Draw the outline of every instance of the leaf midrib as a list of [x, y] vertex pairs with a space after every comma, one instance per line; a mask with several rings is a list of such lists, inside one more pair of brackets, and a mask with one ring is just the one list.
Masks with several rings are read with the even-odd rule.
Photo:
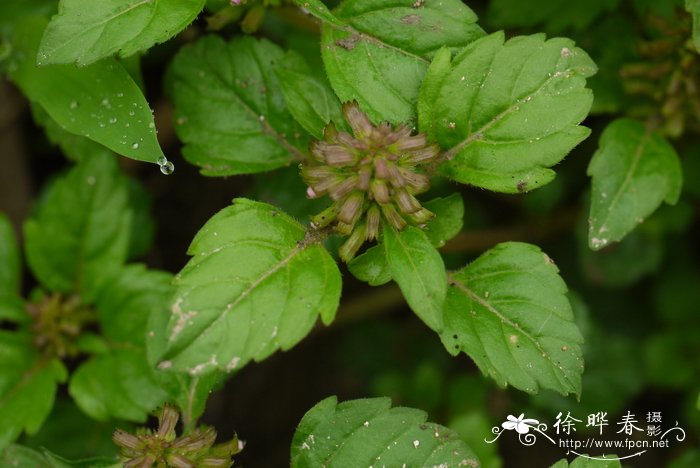
[[[539, 343], [533, 336], [521, 327], [516, 324], [506, 316], [502, 314], [488, 302], [482, 299], [483, 298], [457, 279], [450, 273], [448, 273], [449, 280], [459, 289], [463, 292], [473, 301], [477, 303], [500, 319], [502, 324], [507, 324], [521, 333], [533, 344], [540, 353], [545, 355], [545, 359], [550, 363], [555, 373], [560, 374], [569, 385], [572, 390], [576, 388], [575, 383], [570, 380], [568, 376], [552, 359], [550, 355]], [[520, 366], [519, 362], [516, 358], [515, 362]]]
[[[140, 7], [146, 4], [152, 4], [155, 10], [156, 4], [159, 0], [140, 0], [129, 7], [103, 20], [92, 25], [81, 31], [81, 33], [69, 39], [47, 53], [47, 55], [51, 55], [64, 48], [75, 41], [80, 39], [93, 30], [103, 26], [107, 23]], [[145, 29], [145, 27], [134, 36], [135, 37], [142, 33]], [[126, 41], [127, 42], [133, 40], [133, 37]], [[100, 36], [93, 44], [97, 42], [101, 37]], [[149, 22], [146, 24], [150, 24], [150, 20]]]
[[[419, 280], [419, 283], [425, 297], [429, 299], [431, 313], [435, 313], [435, 309], [433, 301], [430, 300], [430, 296], [429, 291], [424, 281], [423, 282], [423, 277], [419, 272], [417, 265], [413, 261], [413, 259], [409, 252], [408, 246], [402, 241], [400, 234], [391, 228], [393, 232], [395, 238], [398, 244], [403, 251], [405, 256], [409, 262], [415, 277], [416, 276]], [[439, 316], [435, 318], [439, 326], [441, 321]], [[389, 259], [393, 256], [387, 254], [387, 259]], [[394, 274], [392, 271], [392, 277]]]
[[[520, 105], [524, 105], [541, 92], [554, 79], [564, 75], [564, 72], [558, 71], [549, 77], [533, 92], [517, 100], [506, 109], [498, 114], [476, 131], [472, 132], [462, 141], [444, 153], [443, 157], [446, 161], [452, 159], [471, 143], [482, 138], [484, 134], [513, 111], [518, 110]], [[469, 123], [471, 124], [471, 119]]]
[[[236, 87], [229, 85], [228, 80], [219, 72], [219, 68], [213, 65], [203, 56], [198, 53], [196, 58], [206, 64], [209, 70], [233, 97], [235, 101], [243, 110], [248, 116], [251, 121], [255, 122], [261, 128], [256, 135], [273, 137], [281, 147], [288, 151], [295, 158], [301, 162], [306, 160], [306, 155], [293, 145], [276, 129], [265, 120], [260, 120], [260, 116], [246, 101], [239, 93]], [[263, 78], [263, 82], [267, 85], [265, 70], [260, 63], [255, 50], [251, 50], [251, 55], [253, 59], [258, 67]], [[189, 82], [189, 80], [180, 80], [179, 84], [184, 85], [191, 89], [195, 94], [200, 95], [200, 88], [196, 85]], [[231, 43], [225, 43], [224, 47], [227, 57], [230, 53], [230, 47]], [[269, 97], [266, 97], [266, 105], [269, 105]], [[223, 161], [231, 162], [228, 159]]]
[[609, 222], [611, 215], [614, 210], [615, 206], [619, 201], [627, 186], [631, 183], [633, 176], [636, 171], [643, 152], [647, 143], [651, 137], [650, 131], [647, 128], [644, 135], [638, 144], [633, 157], [632, 164], [631, 164], [623, 182], [613, 196], [606, 212], [604, 219], [597, 228], [599, 229], [604, 226]]

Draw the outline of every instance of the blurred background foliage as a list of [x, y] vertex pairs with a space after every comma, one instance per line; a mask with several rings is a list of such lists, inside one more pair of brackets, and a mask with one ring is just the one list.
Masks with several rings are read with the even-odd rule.
[[[640, 467], [671, 466], [677, 468], [699, 466], [700, 320], [700, 98], [689, 85], [680, 90], [668, 88], [677, 72], [694, 83], [698, 81], [698, 53], [691, 46], [691, 19], [680, 0], [474, 0], [466, 3], [478, 13], [484, 30], [505, 29], [508, 35], [544, 32], [573, 38], [598, 63], [599, 73], [589, 82], [595, 93], [594, 111], [585, 123], [594, 133], [559, 165], [556, 181], [529, 194], [503, 195], [468, 188], [445, 181], [437, 182], [426, 199], [460, 190], [465, 201], [465, 229], [442, 249], [448, 268], [460, 266], [499, 242], [517, 239], [537, 244], [555, 260], [568, 286], [578, 322], [586, 339], [582, 399], [578, 401], [545, 391], [535, 396], [496, 387], [466, 357], [450, 358], [437, 337], [409, 311], [395, 285], [369, 288], [344, 271], [345, 289], [337, 321], [331, 328], [320, 328], [291, 351], [277, 354], [259, 364], [248, 366], [211, 397], [203, 421], [216, 427], [223, 439], [238, 433], [248, 444], [236, 463], [245, 466], [286, 466], [293, 429], [307, 409], [326, 396], [335, 394], [344, 399], [389, 395], [395, 404], [426, 409], [430, 419], [456, 429], [488, 468], [542, 466], [561, 458], [561, 451], [540, 445], [530, 449], [505, 436], [492, 446], [483, 442], [508, 414], [523, 414], [551, 424], [559, 411], [569, 411], [580, 419], [599, 411], [607, 412], [612, 425], [628, 410], [643, 419], [648, 411], [662, 411], [665, 427], [677, 421], [687, 432], [686, 441], [664, 450], [651, 450], [633, 464]], [[296, 168], [280, 169], [272, 175], [206, 179], [182, 159], [173, 129], [171, 104], [167, 96], [167, 65], [178, 48], [213, 29], [227, 36], [243, 32], [267, 37], [304, 55], [312, 66], [321, 67], [316, 24], [283, 1], [251, 0], [236, 8], [225, 0], [208, 0], [206, 13], [175, 39], [153, 49], [132, 67], [155, 111], [161, 146], [178, 170], [167, 178], [152, 166], [120, 158], [121, 169], [147, 187], [155, 220], [155, 246], [142, 257], [149, 266], [176, 272], [185, 264], [188, 243], [207, 219], [237, 196], [247, 196], [275, 204], [304, 221], [320, 207], [307, 199]], [[684, 190], [677, 206], [663, 206], [624, 240], [595, 253], [588, 248], [586, 235], [590, 181], [585, 171], [603, 129], [614, 118], [627, 116], [641, 120], [656, 119], [681, 156], [684, 175]], [[0, 146], [3, 150], [0, 174], [0, 209], [8, 214], [18, 228], [43, 188], [70, 164], [51, 141], [51, 128], [43, 129], [46, 119], [29, 105], [9, 83], [0, 84]], [[115, 424], [91, 421], [62, 396], [40, 433], [22, 443], [46, 447], [69, 458], [114, 453], [110, 437]], [[5, 38], [18, 15], [56, 10], [55, 0], [7, 2], [0, 20], [0, 33]], [[135, 224], [149, 230], [154, 228], [145, 222]]]

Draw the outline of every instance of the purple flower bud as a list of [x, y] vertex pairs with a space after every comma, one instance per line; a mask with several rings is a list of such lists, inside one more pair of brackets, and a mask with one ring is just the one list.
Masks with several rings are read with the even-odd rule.
[[307, 181], [317, 195], [321, 195], [326, 193], [330, 190], [338, 185], [343, 182], [344, 179], [341, 175], [333, 175], [319, 181], [315, 182], [311, 180], [307, 180]]
[[339, 167], [352, 165], [355, 161], [355, 155], [350, 150], [343, 146], [339, 145], [327, 145], [324, 149], [323, 153], [325, 157], [325, 162], [329, 165]]
[[371, 182], [371, 192], [373, 197], [378, 203], [383, 204], [390, 203], [391, 199], [388, 186], [384, 181], [376, 179]]
[[303, 167], [301, 171], [301, 176], [308, 182], [317, 182], [325, 178], [333, 176], [336, 172], [332, 169], [326, 166], [313, 166], [311, 167]]
[[350, 150], [364, 151], [367, 150], [366, 144], [359, 140], [358, 140], [351, 135], [345, 132], [339, 132], [336, 139], [338, 144], [346, 147]]
[[375, 174], [377, 178], [383, 179], [387, 179], [389, 177], [389, 173], [386, 160], [382, 158], [375, 158], [374, 161]]
[[339, 200], [343, 198], [351, 192], [357, 187], [358, 183], [358, 176], [350, 176], [338, 184], [333, 187], [329, 189], [329, 196], [334, 200]]
[[165, 405], [159, 417], [159, 427], [157, 432], [157, 436], [162, 439], [168, 441], [174, 439], [175, 435], [175, 428], [179, 419], [179, 414], [177, 409], [170, 405]]
[[405, 125], [401, 125], [392, 132], [387, 138], [387, 144], [391, 145], [397, 142], [397, 141], [404, 140], [410, 137], [411, 130], [412, 129]]
[[343, 112], [354, 133], [357, 138], [364, 139], [371, 134], [373, 127], [366, 115], [361, 111], [357, 102], [352, 102], [343, 104]]
[[350, 225], [354, 225], [362, 213], [365, 196], [362, 192], [356, 191], [351, 194], [343, 203], [340, 209], [337, 217], [339, 221]]
[[435, 145], [430, 145], [432, 146], [424, 147], [419, 149], [413, 150], [407, 152], [400, 158], [400, 162], [404, 164], [412, 165], [416, 165], [425, 163], [434, 160], [439, 154], [439, 148]]
[[151, 468], [156, 461], [156, 457], [152, 454], [148, 454], [131, 459], [124, 463], [124, 468]]
[[170, 453], [167, 457], [168, 466], [175, 468], [196, 468], [197, 465], [186, 457], [180, 454], [174, 453]]
[[367, 211], [366, 217], [367, 221], [367, 229], [366, 236], [367, 240], [371, 241], [377, 238], [379, 233], [379, 229], [381, 218], [381, 214], [379, 208], [373, 204]]
[[366, 227], [364, 223], [357, 226], [352, 232], [349, 237], [339, 249], [339, 255], [341, 259], [347, 263], [354, 258], [355, 255], [364, 242], [366, 233]]
[[418, 225], [423, 225], [429, 221], [434, 217], [434, 213], [422, 207], [421, 209], [411, 214], [407, 215], [411, 222]]
[[367, 191], [369, 190], [372, 173], [370, 168], [366, 167], [362, 167], [358, 172], [358, 187], [360, 190]]
[[405, 137], [398, 140], [394, 147], [398, 152], [414, 150], [425, 147], [427, 143], [427, 140], [424, 134], [420, 134], [418, 135]]
[[414, 213], [420, 209], [421, 209], [421, 206], [417, 199], [404, 190], [397, 190], [394, 197], [399, 208], [404, 214], [409, 214]]
[[405, 185], [405, 181], [400, 172], [395, 164], [391, 163], [387, 163], [387, 170], [389, 174], [389, 178], [391, 182], [394, 187], [402, 187]]
[[411, 193], [416, 194], [422, 193], [429, 189], [430, 185], [430, 181], [429, 177], [423, 174], [413, 172], [409, 170], [399, 167], [398, 169]]
[[380, 206], [385, 218], [392, 227], [398, 231], [403, 230], [406, 226], [406, 222], [396, 210], [393, 205], [387, 204], [382, 204]]
[[144, 444], [138, 437], [124, 431], [120, 429], [116, 429], [112, 435], [112, 439], [117, 446], [134, 451], [138, 451], [144, 449]]

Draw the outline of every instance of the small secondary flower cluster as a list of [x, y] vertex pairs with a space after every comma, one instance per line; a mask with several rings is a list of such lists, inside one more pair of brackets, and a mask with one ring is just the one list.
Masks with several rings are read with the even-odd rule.
[[226, 443], [214, 446], [217, 434], [212, 427], [197, 427], [188, 434], [177, 438], [175, 430], [179, 417], [178, 411], [171, 406], [166, 405], [159, 416], [159, 428], [154, 432], [148, 429], [139, 429], [135, 436], [118, 428], [113, 435], [113, 440], [120, 449], [120, 455], [125, 467], [130, 468], [170, 467], [181, 468], [229, 467], [233, 464], [231, 457], [242, 450], [244, 444], [236, 438]]
[[337, 130], [332, 122], [324, 129], [324, 140], [314, 142], [311, 147], [312, 160], [302, 165], [301, 174], [309, 187], [308, 194], [311, 199], [326, 194], [334, 201], [331, 206], [312, 218], [312, 226], [318, 228], [330, 226], [333, 222], [335, 231], [349, 237], [339, 250], [340, 257], [346, 262], [352, 259], [363, 243], [377, 239], [382, 218], [394, 229], [403, 230], [408, 224], [422, 226], [435, 215], [423, 207], [415, 196], [428, 190], [430, 186], [430, 179], [421, 169], [435, 161], [439, 155], [439, 146], [428, 143], [425, 134], [411, 135], [411, 128], [404, 125], [394, 128], [386, 122], [373, 126], [369, 119], [360, 109], [357, 103], [344, 103], [343, 112], [353, 134]]

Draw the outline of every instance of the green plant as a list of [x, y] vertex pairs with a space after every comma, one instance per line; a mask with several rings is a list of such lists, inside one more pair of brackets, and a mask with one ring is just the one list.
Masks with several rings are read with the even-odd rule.
[[[0, 4], [0, 68], [27, 99], [35, 122], [70, 162], [64, 172], [52, 175], [24, 225], [21, 249], [8, 217], [0, 216], [0, 457], [7, 463], [59, 466], [228, 466], [243, 447], [235, 435], [217, 446], [215, 429], [199, 424], [210, 394], [243, 369], [292, 347], [337, 320], [360, 321], [358, 336], [344, 335], [337, 345], [352, 370], [368, 382], [359, 399], [339, 403], [335, 397], [324, 399], [302, 417], [291, 444], [291, 466], [501, 466], [496, 450], [482, 442], [497, 418], [489, 414], [489, 394], [501, 395], [513, 413], [518, 404], [538, 412], [572, 409], [619, 412], [647, 387], [683, 397], [689, 409], [673, 409], [696, 425], [697, 375], [697, 319], [693, 233], [697, 232], [698, 190], [691, 182], [700, 171], [694, 151], [700, 115], [698, 2], [661, 6], [645, 0], [553, 1], [496, 0], [470, 7], [457, 0], [346, 0], [331, 9], [319, 0], [272, 1], [164, 0], [15, 0]], [[167, 187], [215, 214], [195, 230], [186, 265], [174, 275], [133, 262], [155, 264], [149, 176], [131, 160], [155, 164], [165, 176], [173, 174], [179, 149], [170, 142], [173, 128], [182, 144], [181, 155], [204, 176], [242, 180], [232, 204], [224, 207], [185, 188], [193, 173]], [[75, 455], [106, 457], [79, 463], [61, 459], [43, 434], [82, 419], [75, 408], [105, 425], [118, 447]], [[366, 310], [385, 312], [403, 299], [423, 325], [410, 358], [421, 365], [409, 370], [390, 360], [391, 344], [406, 341], [397, 327], [375, 331], [361, 319]], [[626, 300], [657, 304], [635, 327], [632, 308], [606, 315], [588, 310], [617, 310]], [[463, 353], [500, 389], [473, 375], [445, 356]], [[387, 397], [428, 411], [447, 425], [427, 423], [424, 411], [392, 406]], [[159, 416], [159, 428], [130, 430], [154, 413]], [[651, 299], [629, 288], [648, 281]], [[543, 33], [506, 36], [499, 28]], [[23, 282], [22, 251], [33, 279]], [[162, 104], [154, 114], [146, 94]], [[589, 466], [588, 458], [577, 458], [570, 466]], [[625, 363], [638, 347], [644, 358]], [[160, 255], [177, 257], [166, 245]]]

